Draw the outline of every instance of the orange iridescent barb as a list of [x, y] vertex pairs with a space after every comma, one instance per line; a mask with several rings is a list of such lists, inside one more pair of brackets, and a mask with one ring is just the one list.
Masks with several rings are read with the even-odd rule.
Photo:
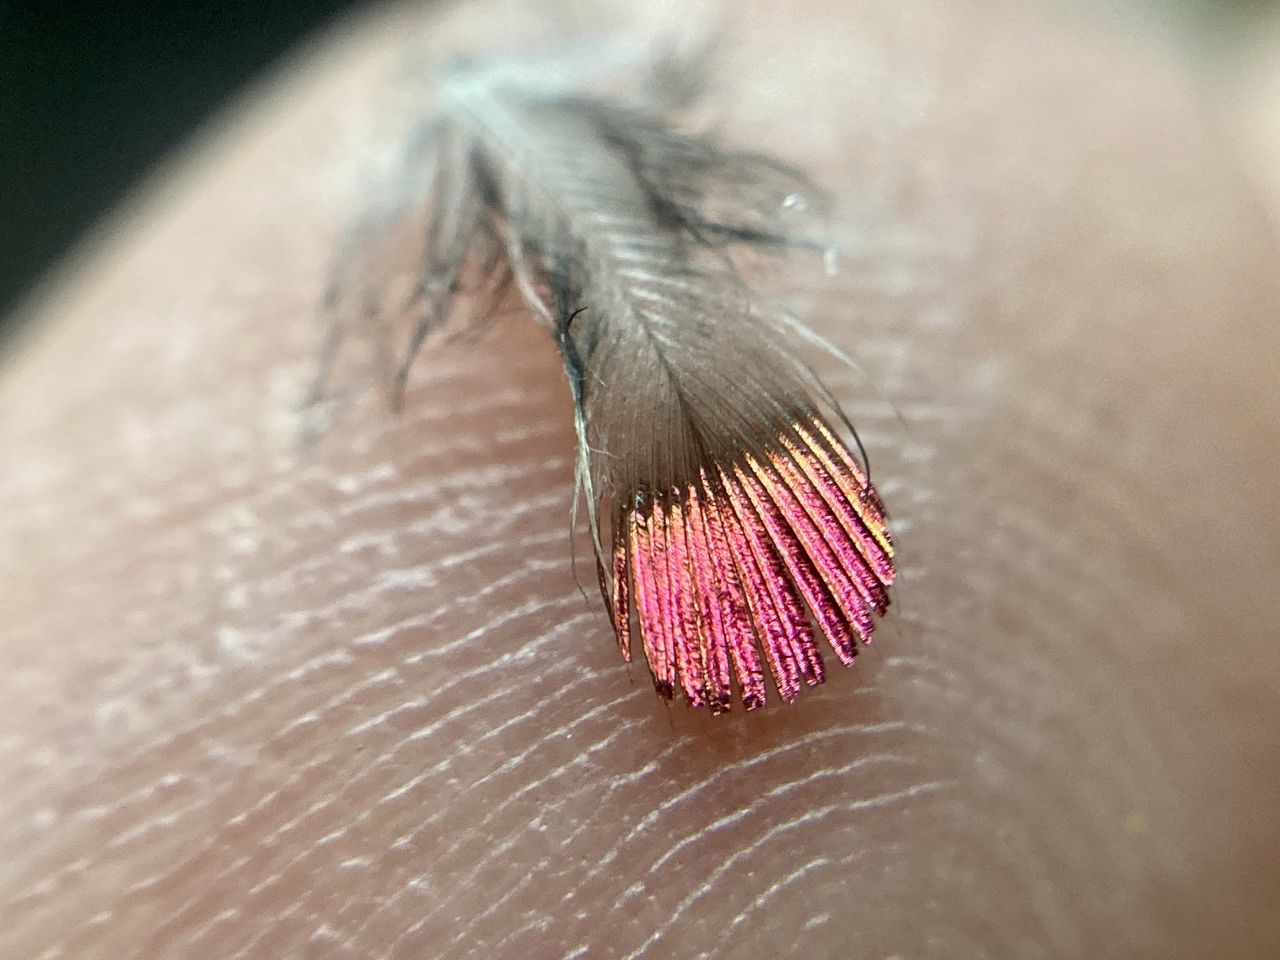
[[730, 710], [734, 684], [747, 711], [766, 704], [766, 673], [784, 701], [793, 701], [803, 686], [823, 683], [826, 668], [814, 633], [821, 633], [844, 665], [852, 666], [859, 642], [870, 643], [875, 614], [885, 613], [894, 576], [893, 547], [881, 501], [861, 467], [824, 421], [816, 415], [781, 432], [758, 453], [744, 453], [734, 462], [702, 469], [694, 481], [663, 490], [635, 490], [623, 504], [614, 525], [609, 597], [611, 617], [623, 659], [632, 659], [633, 639], [638, 637], [658, 692], [669, 699], [679, 690], [692, 707], [708, 706], [713, 714]]

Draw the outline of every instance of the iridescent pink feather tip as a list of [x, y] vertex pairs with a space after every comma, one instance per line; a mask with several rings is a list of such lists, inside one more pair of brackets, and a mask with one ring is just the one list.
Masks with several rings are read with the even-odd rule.
[[640, 488], [621, 501], [615, 521], [608, 583], [604, 586], [622, 658], [632, 660], [633, 636], [639, 637], [657, 692], [668, 699], [680, 692], [690, 705], [721, 713], [730, 709], [735, 681], [742, 704], [748, 711], [765, 705], [768, 676], [784, 701], [793, 701], [804, 685], [815, 686], [826, 678], [816, 634], [823, 636], [842, 664], [852, 666], [859, 643], [870, 644], [875, 615], [886, 611], [894, 575], [893, 546], [878, 496], [854, 458], [817, 414], [781, 429], [759, 452], [744, 452], [734, 460], [705, 469], [687, 483], [660, 490]]
[[[344, 316], [382, 312], [371, 264], [428, 212], [413, 259], [419, 266], [409, 349], [396, 386], [402, 389], [413, 356], [429, 332], [447, 320], [464, 274], [486, 273], [467, 305], [484, 314], [514, 288], [559, 348], [571, 391], [578, 442], [577, 480], [586, 505], [604, 598], [624, 660], [642, 649], [658, 693], [721, 714], [737, 696], [748, 711], [765, 705], [770, 680], [784, 702], [826, 677], [818, 636], [849, 666], [888, 604], [895, 571], [883, 506], [863, 467], [830, 425], [841, 418], [828, 393], [789, 345], [798, 336], [820, 345], [820, 338], [745, 281], [734, 259], [741, 253], [822, 250], [807, 216], [824, 205], [821, 195], [794, 169], [759, 153], [735, 151], [679, 130], [656, 110], [678, 111], [692, 86], [666, 106], [652, 92], [625, 103], [592, 95], [582, 62], [564, 68], [460, 65], [444, 75], [435, 111], [412, 141], [402, 183], [420, 185], [359, 223], [326, 303], [340, 331]], [[322, 396], [330, 354], [315, 393]]]

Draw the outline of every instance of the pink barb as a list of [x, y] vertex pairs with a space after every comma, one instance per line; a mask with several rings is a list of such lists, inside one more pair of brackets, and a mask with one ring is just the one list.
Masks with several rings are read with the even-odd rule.
[[705, 652], [700, 635], [686, 534], [685, 512], [677, 495], [669, 505], [666, 520], [668, 580], [671, 588], [672, 637], [681, 686], [691, 706], [697, 707], [706, 702]]
[[[753, 459], [750, 462], [757, 475], [787, 516], [826, 581], [855, 628], [861, 620], [866, 629], [858, 628], [864, 641], [873, 627], [867, 605], [879, 611], [887, 608], [889, 600], [883, 585], [869, 565], [853, 538], [826, 501], [784, 452], [773, 452], [769, 457], [770, 471]], [[793, 519], [792, 514], [797, 506], [802, 508], [802, 516]], [[850, 587], [856, 588], [856, 596], [851, 595]]]
[[[820, 658], [815, 676], [816, 647], [809, 622], [793, 582], [749, 496], [735, 477], [722, 469], [720, 477], [737, 523], [739, 542], [734, 544], [734, 554], [742, 565], [743, 579], [749, 586], [749, 595], [759, 598], [751, 606], [757, 624], [765, 626], [762, 638], [781, 695], [788, 700], [798, 695], [800, 676], [811, 685], [820, 682], [821, 668]], [[767, 611], [769, 622], [763, 622], [760, 615]], [[731, 541], [735, 538], [732, 525], [728, 531]]]
[[848, 573], [855, 581], [864, 597], [877, 611], [883, 612], [890, 603], [886, 587], [893, 581], [893, 563], [839, 488], [812, 453], [801, 449], [789, 438], [784, 436], [779, 439], [786, 453], [778, 452], [770, 455], [770, 463], [796, 493], [812, 520], [819, 526]]
[[763, 706], [766, 700], [766, 684], [764, 670], [756, 643], [747, 594], [735, 563], [733, 549], [726, 532], [720, 504], [712, 493], [706, 492], [709, 488], [708, 479], [704, 473], [702, 478], [706, 507], [703, 512], [705, 544], [714, 574], [710, 582], [716, 586], [724, 632], [745, 708], [749, 711]]
[[[700, 631], [706, 656], [706, 683], [711, 712], [717, 714], [729, 710], [732, 695], [729, 659], [736, 625], [732, 621], [732, 612], [726, 608], [725, 598], [728, 587], [716, 567], [716, 556], [709, 542], [697, 487], [689, 489], [686, 534], [691, 566], [696, 587]], [[747, 626], [747, 643], [753, 641]]]
[[631, 569], [636, 595], [635, 600], [643, 645], [655, 686], [659, 693], [668, 696], [672, 687], [665, 652], [665, 639], [666, 625], [660, 597], [665, 588], [659, 584], [653, 562], [653, 546], [648, 522], [638, 509], [631, 513], [630, 533]]
[[875, 614], [888, 606], [888, 588], [894, 579], [893, 550], [879, 499], [851, 455], [817, 416], [780, 433], [764, 451], [704, 469], [695, 484], [653, 495], [646, 492], [621, 510], [612, 556], [609, 607], [622, 655], [631, 658], [632, 608], [657, 692], [670, 699], [678, 687], [692, 707], [707, 705], [714, 714], [729, 710], [735, 676], [743, 706], [752, 711], [765, 703], [768, 672], [784, 702], [796, 699], [803, 682], [813, 686], [824, 681], [825, 669], [810, 616], [846, 666], [853, 663], [859, 639], [869, 643]]
[[[791, 536], [791, 548], [783, 554], [788, 558], [788, 565], [823, 632], [845, 665], [851, 665], [856, 652], [853, 634], [864, 640], [873, 628], [870, 613], [863, 598], [846, 572], [842, 560], [807, 513], [802, 503], [802, 492], [788, 485], [777, 475], [767, 470], [753, 457], [748, 457], [748, 464], [755, 475], [752, 487], [762, 499], [761, 511], [774, 538]], [[794, 541], [800, 542], [801, 550], [795, 550]]]
[[718, 554], [725, 568], [731, 565], [735, 567], [745, 603], [764, 650], [765, 657], [780, 695], [787, 702], [794, 700], [799, 691], [798, 671], [792, 654], [787, 625], [779, 613], [766, 583], [767, 579], [755, 559], [755, 552], [738, 514], [739, 505], [730, 492], [723, 501], [714, 498], [708, 505], [709, 513], [716, 517], [726, 548]]
[[[894, 549], [884, 517], [883, 504], [862, 469], [845, 447], [831, 432], [822, 420], [815, 416], [811, 419], [809, 428], [797, 423], [795, 431], [827, 472], [834, 480], [862, 522], [888, 557], [892, 557]], [[821, 437], [821, 441], [814, 437], [814, 432]]]
[[[746, 469], [739, 467], [737, 473], [740, 482], [750, 498], [765, 528], [781, 556], [787, 572], [808, 605], [823, 632], [840, 653], [842, 661], [853, 644], [849, 626], [844, 617], [838, 596], [833, 596], [824, 581], [823, 575], [812, 556], [816, 531], [801, 525], [803, 513], [793, 501], [785, 498], [780, 504], [773, 495], [783, 496], [785, 489], [767, 490]], [[816, 643], [811, 641], [812, 656], [818, 656]], [[749, 463], [754, 464], [754, 459], [749, 457]]]
[[665, 506], [660, 496], [654, 495], [653, 508], [649, 519], [650, 537], [650, 560], [657, 587], [657, 604], [662, 623], [660, 656], [663, 664], [663, 682], [658, 691], [667, 699], [672, 698], [678, 681], [677, 670], [675, 633], [677, 626], [674, 605], [675, 595], [671, 583], [668, 562], [668, 547]]

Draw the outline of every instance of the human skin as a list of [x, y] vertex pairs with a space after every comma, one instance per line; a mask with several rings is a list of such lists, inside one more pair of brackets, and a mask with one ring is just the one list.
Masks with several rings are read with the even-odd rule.
[[[791, 706], [714, 718], [656, 700], [641, 665], [622, 665], [584, 562], [585, 600], [571, 571], [572, 434], [567, 393], [552, 343], [522, 316], [499, 317], [477, 341], [433, 342], [415, 370], [400, 417], [367, 390], [307, 455], [298, 451], [298, 413], [319, 344], [314, 312], [342, 226], [368, 198], [363, 170], [395, 141], [381, 126], [412, 35], [429, 34], [437, 51], [508, 45], [544, 24], [519, 5], [383, 11], [322, 42], [188, 150], [31, 308], [0, 372], [0, 957], [1263, 957], [1280, 938], [1276, 585], [1280, 561], [1277, 243], [1251, 191], [1170, 65], [1091, 26], [1032, 9], [936, 2], [743, 6], [719, 69], [733, 93], [717, 100], [724, 137], [804, 163], [833, 194], [848, 256], [840, 276], [800, 297], [815, 326], [858, 358], [862, 374], [819, 359], [820, 370], [860, 428], [902, 547], [897, 607], [864, 657]], [[575, 30], [629, 22], [618, 10], [577, 16]]]

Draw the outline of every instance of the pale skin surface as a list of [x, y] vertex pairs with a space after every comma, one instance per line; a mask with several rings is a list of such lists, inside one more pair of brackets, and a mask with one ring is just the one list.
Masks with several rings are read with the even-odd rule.
[[[362, 200], [362, 166], [388, 144], [375, 132], [416, 15], [376, 18], [323, 45], [204, 143], [39, 304], [0, 373], [0, 770], [0, 957], [1267, 957], [1280, 936], [1275, 582], [1280, 565], [1277, 245], [1246, 183], [1166, 64], [1041, 15], [922, 3], [756, 5], [733, 19], [748, 52], [728, 57], [737, 90], [721, 124], [727, 136], [807, 163], [840, 199], [838, 217], [853, 240], [842, 276], [808, 303], [818, 327], [858, 357], [875, 385], [829, 361], [820, 368], [862, 429], [903, 547], [901, 602], [867, 657], [794, 706], [715, 720], [655, 701], [642, 667], [623, 668], [596, 600], [583, 601], [570, 570], [571, 433], [566, 392], [551, 343], [520, 316], [503, 319], [478, 343], [434, 344], [414, 374], [402, 419], [371, 394], [300, 463], [295, 415], [319, 340], [312, 313], [340, 227]], [[475, 7], [431, 25], [439, 47], [482, 46], [531, 22]]]

